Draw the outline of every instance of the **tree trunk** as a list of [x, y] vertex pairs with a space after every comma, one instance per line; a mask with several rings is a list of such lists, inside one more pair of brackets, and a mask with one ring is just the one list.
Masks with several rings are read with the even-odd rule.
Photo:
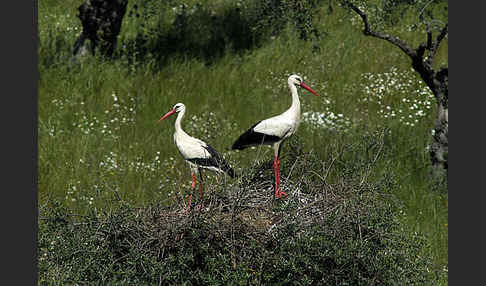
[[448, 176], [448, 69], [443, 69], [436, 74], [437, 82], [436, 89], [434, 93], [438, 103], [438, 109], [434, 127], [433, 135], [434, 141], [431, 145], [430, 149], [430, 153], [433, 169], [433, 176], [437, 179], [443, 178], [444, 172], [446, 180]]
[[[73, 48], [73, 53], [76, 58], [85, 54], [89, 51], [93, 56], [98, 50], [103, 56], [111, 57], [116, 47], [117, 37], [120, 31], [123, 18], [125, 14], [128, 0], [86, 0], [78, 9], [79, 13], [78, 17], [81, 21], [83, 29], [81, 34], [76, 41]], [[89, 47], [86, 39], [90, 42]]]

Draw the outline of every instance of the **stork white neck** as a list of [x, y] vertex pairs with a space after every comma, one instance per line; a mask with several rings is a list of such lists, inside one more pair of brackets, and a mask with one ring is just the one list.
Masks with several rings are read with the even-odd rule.
[[290, 107], [287, 111], [297, 122], [300, 120], [300, 112], [301, 114], [300, 105], [300, 101], [296, 85], [293, 83], [289, 81], [288, 84], [292, 97], [292, 103]]
[[183, 108], [178, 114], [174, 124], [175, 128], [175, 134], [181, 133], [187, 135], [182, 128], [181, 125], [182, 118], [184, 117], [185, 113], [185, 108]]

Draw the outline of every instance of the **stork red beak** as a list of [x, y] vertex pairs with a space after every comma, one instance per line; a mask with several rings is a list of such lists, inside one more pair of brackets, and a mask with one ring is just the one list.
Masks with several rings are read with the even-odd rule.
[[160, 121], [164, 120], [176, 112], [175, 109], [173, 109], [171, 110], [165, 114], [165, 115], [160, 118], [158, 122], [162, 122]]
[[303, 82], [301, 82], [300, 86], [305, 89], [317, 96], [319, 96], [319, 94], [312, 89], [306, 84]]

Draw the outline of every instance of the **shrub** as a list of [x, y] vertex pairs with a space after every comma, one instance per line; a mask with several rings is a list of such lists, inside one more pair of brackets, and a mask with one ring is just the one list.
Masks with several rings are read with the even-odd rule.
[[[193, 210], [190, 214], [185, 214], [183, 205], [162, 206], [156, 203], [143, 207], [135, 207], [121, 200], [118, 209], [101, 211], [93, 210], [84, 216], [76, 216], [60, 204], [52, 201], [40, 207], [39, 237], [38, 248], [40, 284], [53, 282], [70, 283], [189, 285], [391, 285], [432, 285], [435, 277], [428, 270], [432, 262], [421, 253], [427, 246], [424, 237], [418, 234], [410, 236], [400, 228], [399, 219], [401, 207], [390, 193], [396, 183], [394, 177], [386, 167], [386, 157], [381, 136], [370, 136], [356, 143], [346, 146], [338, 156], [327, 162], [312, 152], [302, 152], [298, 140], [291, 141], [286, 147], [295, 151], [282, 158], [282, 184], [289, 195], [285, 200], [272, 199], [272, 167], [268, 162], [258, 163], [241, 175], [236, 185], [217, 183], [211, 187], [200, 211]], [[340, 176], [328, 176], [330, 167], [339, 170]]]

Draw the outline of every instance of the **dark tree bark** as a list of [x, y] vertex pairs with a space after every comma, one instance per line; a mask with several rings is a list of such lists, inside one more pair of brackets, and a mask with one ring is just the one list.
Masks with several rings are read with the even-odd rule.
[[436, 71], [433, 67], [433, 61], [440, 43], [448, 33], [448, 23], [444, 24], [440, 32], [435, 39], [433, 39], [430, 22], [427, 27], [427, 37], [426, 42], [421, 43], [418, 47], [414, 49], [410, 45], [396, 37], [375, 31], [370, 28], [367, 14], [348, 1], [345, 0], [341, 3], [349, 7], [359, 15], [363, 21], [364, 27], [363, 33], [367, 36], [375, 37], [389, 42], [401, 49], [412, 61], [412, 67], [418, 73], [434, 95], [437, 101], [438, 109], [433, 135], [433, 142], [430, 148], [430, 156], [433, 168], [433, 176], [438, 179], [445, 173], [447, 179], [448, 169], [448, 67], [443, 67]]
[[[83, 29], [81, 34], [77, 39], [73, 48], [73, 54], [77, 57], [86, 53], [89, 50], [93, 56], [98, 49], [103, 56], [111, 57], [116, 47], [117, 37], [120, 31], [123, 18], [125, 14], [128, 0], [86, 0], [78, 9], [79, 12], [78, 17], [81, 21]], [[90, 42], [89, 47], [86, 39]]]

